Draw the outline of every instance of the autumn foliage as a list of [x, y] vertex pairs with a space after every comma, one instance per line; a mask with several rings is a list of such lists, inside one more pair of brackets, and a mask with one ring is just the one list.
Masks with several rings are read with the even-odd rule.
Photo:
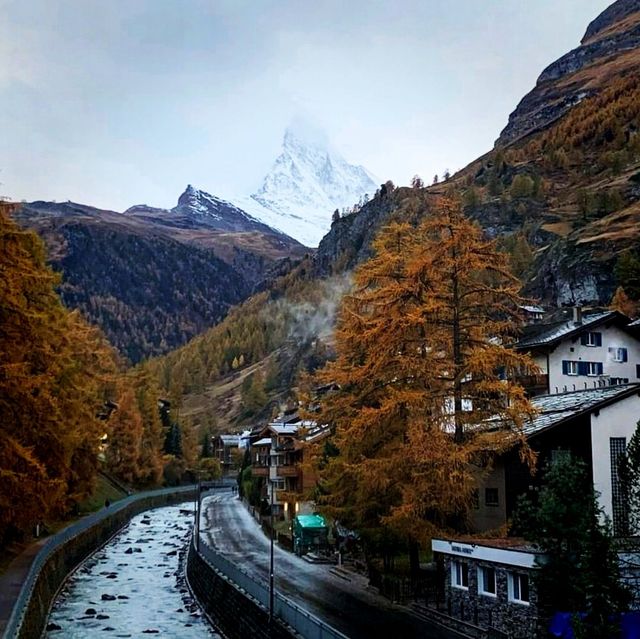
[[412, 219], [422, 220], [417, 226], [397, 221], [384, 228], [374, 244], [375, 256], [356, 270], [354, 292], [343, 300], [336, 336], [337, 358], [318, 373], [317, 383], [337, 383], [341, 389], [322, 400], [320, 419], [334, 426], [334, 454], [318, 454], [322, 475], [320, 501], [325, 511], [365, 534], [379, 535], [385, 531], [417, 542], [447, 528], [467, 529], [467, 515], [477, 483], [498, 453], [518, 446], [525, 461], [535, 461], [522, 435], [522, 426], [534, 412], [521, 386], [512, 380], [518, 373], [534, 370], [531, 360], [506, 347], [513, 337], [520, 303], [519, 283], [507, 269], [507, 257], [482, 235], [482, 231], [463, 216], [458, 201], [440, 198], [433, 206], [421, 195], [409, 206]]
[[90, 493], [96, 470], [96, 460], [104, 425], [97, 416], [105, 398], [108, 384], [116, 369], [112, 352], [99, 332], [85, 323], [77, 312], [70, 312], [63, 307], [54, 289], [59, 279], [46, 265], [43, 244], [34, 233], [22, 231], [0, 211], [0, 268], [2, 284], [0, 291], [0, 545], [13, 533], [27, 528], [40, 519], [63, 514], [71, 505]]

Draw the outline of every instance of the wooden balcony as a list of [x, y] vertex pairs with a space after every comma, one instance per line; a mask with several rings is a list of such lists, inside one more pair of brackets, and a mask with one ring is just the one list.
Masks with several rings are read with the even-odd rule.
[[296, 465], [283, 465], [276, 467], [276, 475], [279, 477], [297, 477], [299, 473], [299, 467]]
[[254, 465], [253, 467], [252, 465], [252, 476], [259, 477], [268, 477], [269, 473], [269, 467], [267, 466], [258, 466]]
[[528, 375], [518, 376], [515, 381], [531, 394], [543, 394], [547, 392], [548, 388], [548, 374], [539, 374], [537, 375]]

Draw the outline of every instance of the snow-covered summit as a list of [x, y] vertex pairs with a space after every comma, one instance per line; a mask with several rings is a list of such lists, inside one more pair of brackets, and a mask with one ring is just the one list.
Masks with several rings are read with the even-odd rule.
[[324, 133], [312, 127], [296, 123], [295, 127], [290, 127], [286, 130], [281, 151], [259, 189], [249, 197], [236, 202], [244, 209], [267, 224], [277, 228], [308, 246], [316, 246], [330, 228], [332, 212], [337, 208], [349, 207], [357, 203], [366, 194], [373, 195], [377, 187], [376, 181], [364, 167], [350, 164], [336, 151], [331, 148]]
[[124, 215], [133, 215], [185, 227], [210, 227], [218, 230], [238, 232], [259, 231], [265, 233], [282, 235], [281, 231], [271, 227], [247, 213], [236, 205], [230, 202], [212, 195], [189, 184], [179, 198], [176, 206], [171, 209], [162, 209], [141, 205], [134, 206], [126, 210]]

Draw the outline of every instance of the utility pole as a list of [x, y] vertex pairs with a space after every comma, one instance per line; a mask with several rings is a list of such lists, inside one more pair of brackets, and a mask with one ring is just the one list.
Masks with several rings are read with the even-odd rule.
[[270, 505], [270, 565], [269, 596], [269, 625], [272, 630], [273, 625], [274, 607], [274, 483], [272, 479], [270, 481], [271, 486]]

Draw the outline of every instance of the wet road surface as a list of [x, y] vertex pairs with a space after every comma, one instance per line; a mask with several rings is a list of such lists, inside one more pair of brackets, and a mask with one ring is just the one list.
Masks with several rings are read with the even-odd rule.
[[[275, 581], [277, 590], [319, 618], [353, 639], [365, 639], [392, 637], [399, 639], [456, 639], [457, 635], [414, 617], [402, 607], [393, 605], [383, 597], [367, 589], [367, 579], [356, 574], [350, 582], [329, 572], [330, 566], [310, 563], [275, 545]], [[239, 567], [266, 582], [269, 577], [269, 540], [235, 494], [224, 492], [204, 498], [201, 525], [202, 538]]]

